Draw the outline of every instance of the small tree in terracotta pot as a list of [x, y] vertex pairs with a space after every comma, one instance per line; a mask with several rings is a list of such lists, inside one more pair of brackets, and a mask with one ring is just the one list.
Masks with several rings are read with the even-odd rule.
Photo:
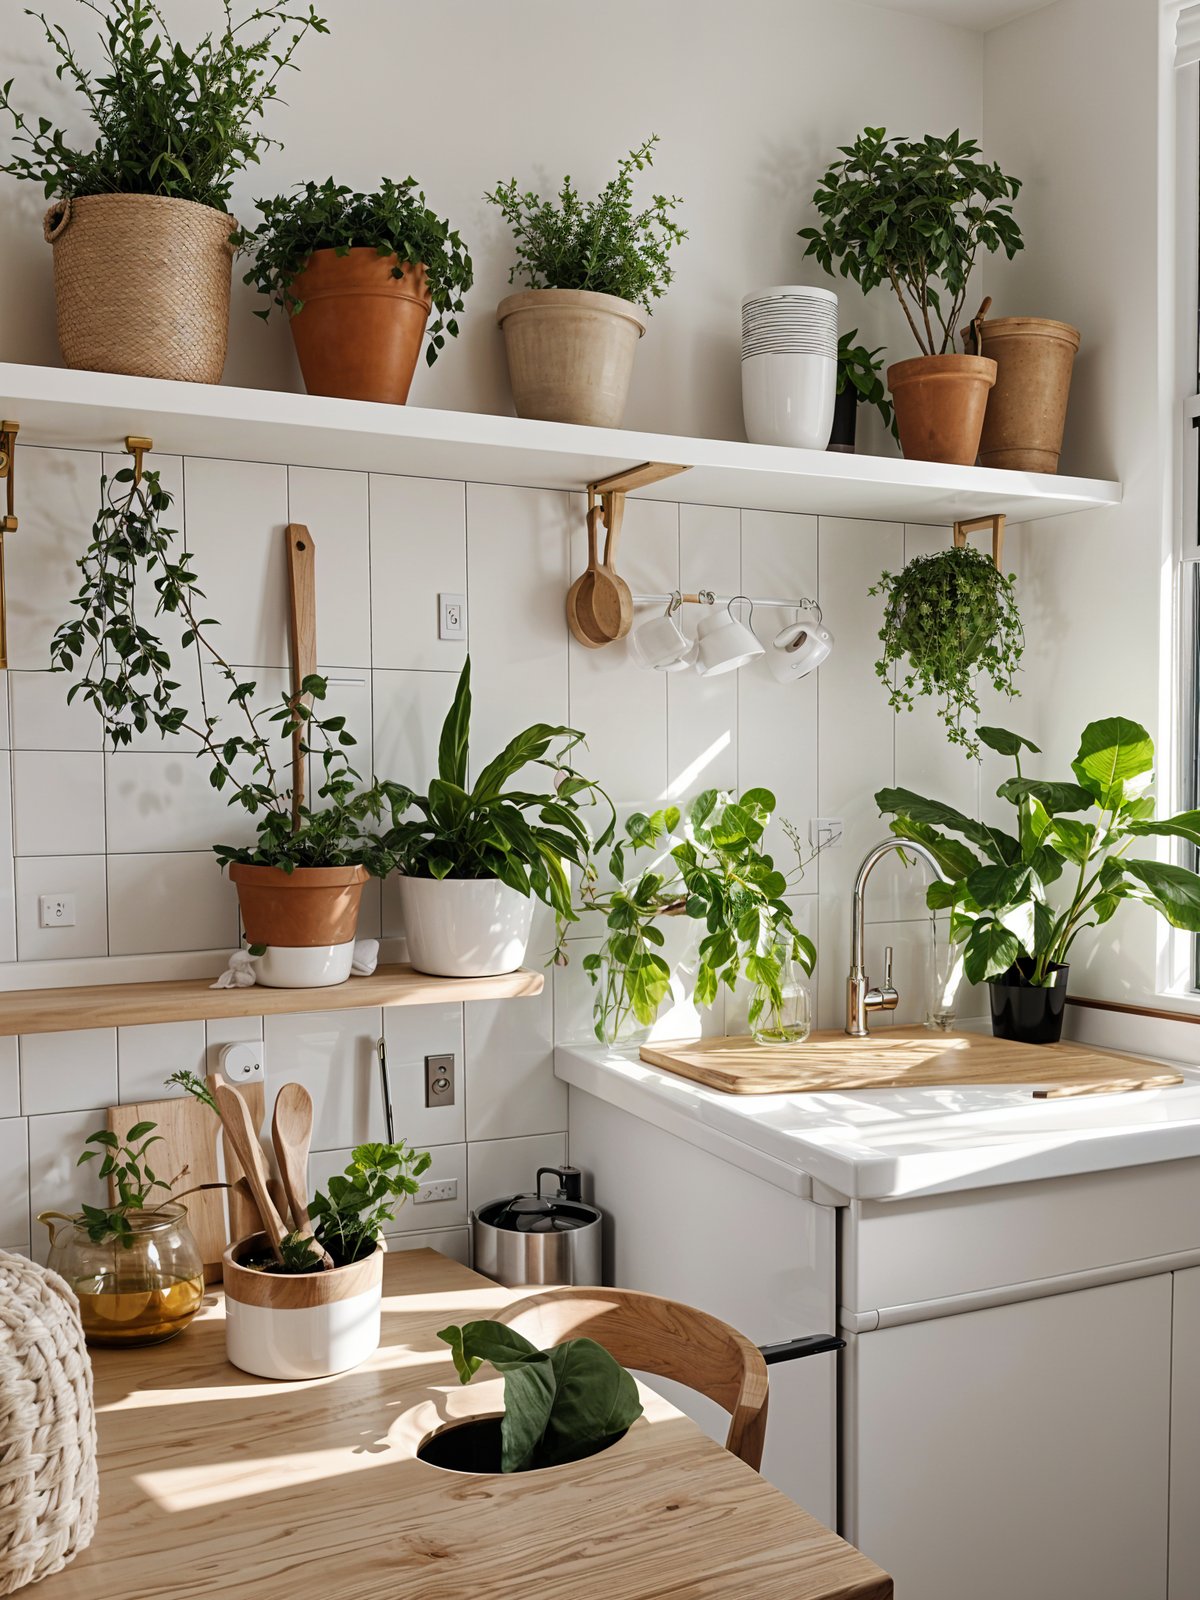
[[472, 261], [457, 231], [430, 209], [412, 177], [399, 184], [385, 177], [375, 194], [356, 193], [328, 178], [322, 185], [310, 181], [281, 196], [256, 202], [264, 218], [255, 230], [238, 233], [234, 243], [253, 253], [253, 264], [244, 277], [287, 315], [308, 393], [404, 404], [427, 332], [426, 361], [432, 366], [448, 337], [456, 337], [464, 293], [473, 283]]
[[922, 355], [887, 369], [901, 445], [906, 457], [961, 464], [975, 463], [989, 390], [996, 380], [996, 363], [985, 357], [954, 354], [954, 333], [965, 309], [968, 284], [979, 251], [1004, 250], [1010, 260], [1024, 244], [1011, 210], [1021, 182], [978, 160], [979, 144], [955, 132], [946, 138], [889, 139], [884, 128], [867, 128], [828, 170], [812, 198], [823, 224], [799, 230], [807, 251], [828, 272], [851, 278], [866, 292], [888, 282], [895, 293]]
[[594, 199], [584, 203], [568, 175], [554, 200], [519, 190], [515, 177], [484, 196], [499, 208], [513, 232], [517, 256], [509, 282], [524, 278], [528, 288], [501, 301], [496, 316], [503, 330], [515, 407], [520, 417], [613, 427], [621, 425], [637, 346], [646, 329], [652, 300], [662, 295], [674, 277], [668, 256], [687, 235], [671, 216], [681, 199], [655, 194], [645, 210], [634, 210], [634, 175], [651, 165], [657, 134], [619, 161], [616, 174]]

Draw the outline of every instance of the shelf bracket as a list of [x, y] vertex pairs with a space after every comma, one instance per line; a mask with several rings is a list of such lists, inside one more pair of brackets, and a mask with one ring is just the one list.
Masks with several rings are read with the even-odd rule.
[[15, 513], [15, 476], [16, 438], [19, 431], [19, 422], [4, 419], [0, 424], [0, 477], [6, 481], [6, 512], [0, 519], [0, 669], [7, 669], [7, 602], [5, 568], [5, 544], [7, 535], [17, 531], [18, 519]]
[[[566, 613], [570, 632], [587, 648], [599, 648], [625, 636], [632, 622], [632, 599], [628, 586], [616, 571], [615, 561], [627, 493], [689, 470], [687, 466], [656, 462], [647, 462], [589, 483], [586, 487], [589, 558], [584, 574], [574, 582], [567, 596]], [[602, 521], [606, 536], [602, 562], [598, 554], [598, 524]]]
[[153, 450], [153, 439], [147, 436], [136, 436], [131, 435], [125, 437], [125, 451], [134, 457], [134, 483], [135, 487], [140, 484], [143, 474], [143, 465], [144, 455]]
[[968, 534], [990, 528], [992, 538], [992, 558], [997, 571], [1002, 571], [1003, 547], [1006, 518], [1005, 514], [993, 514], [966, 520], [955, 521], [953, 528], [953, 543], [956, 548], [963, 548], [966, 544]]

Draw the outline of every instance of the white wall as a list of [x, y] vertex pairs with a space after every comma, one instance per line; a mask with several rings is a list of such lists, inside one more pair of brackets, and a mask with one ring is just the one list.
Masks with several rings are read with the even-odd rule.
[[[268, 125], [283, 145], [235, 185], [234, 210], [244, 220], [254, 217], [253, 200], [311, 177], [371, 187], [382, 174], [418, 177], [434, 207], [460, 227], [477, 264], [461, 337], [432, 371], [420, 368], [411, 397], [416, 405], [498, 413], [512, 410], [494, 308], [506, 290], [512, 242], [500, 215], [480, 197], [501, 178], [554, 189], [567, 171], [586, 194], [600, 188], [620, 155], [654, 131], [663, 139], [645, 190], [680, 194], [689, 238], [676, 252], [677, 280], [655, 311], [641, 351], [626, 419], [628, 427], [740, 439], [739, 302], [744, 293], [767, 284], [819, 280], [795, 236], [826, 158], [868, 122], [906, 131], [979, 129], [982, 43], [979, 35], [843, 0], [757, 0], [733, 9], [717, 0], [604, 0], [598, 7], [564, 0], [463, 0], [457, 5], [398, 6], [394, 0], [323, 0], [331, 35], [308, 40]], [[9, 360], [57, 364], [49, 259], [39, 223], [45, 204], [35, 186], [0, 177], [0, 352]], [[257, 297], [237, 283], [226, 382], [300, 388], [287, 329], [254, 319]], [[72, 127], [79, 123], [69, 95], [49, 74], [39, 25], [14, 2], [4, 24], [5, 77], [14, 76], [18, 104], [40, 111], [67, 105]], [[899, 313], [880, 295], [864, 315], [851, 295], [842, 327], [860, 324], [872, 345], [894, 336], [898, 360], [910, 352]], [[186, 39], [220, 11], [214, 0], [167, 0], [162, 9]], [[45, 10], [86, 46], [92, 18], [71, 0], [48, 0]]]

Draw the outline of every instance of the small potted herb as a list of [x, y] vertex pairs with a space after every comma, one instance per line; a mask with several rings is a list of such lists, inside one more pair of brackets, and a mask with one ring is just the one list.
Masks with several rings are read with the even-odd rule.
[[[81, 696], [97, 710], [114, 750], [130, 746], [134, 734], [154, 727], [165, 740], [186, 733], [210, 766], [209, 781], [254, 820], [254, 843], [217, 844], [214, 851], [237, 887], [246, 937], [258, 955], [257, 981], [275, 987], [317, 987], [343, 982], [350, 973], [360, 897], [368, 876], [385, 877], [395, 862], [380, 836], [406, 805], [406, 791], [382, 779], [363, 785], [348, 756], [355, 742], [342, 717], [319, 714], [328, 686], [318, 674], [304, 680], [299, 697], [255, 708], [256, 682], [231, 666], [218, 648], [218, 625], [204, 614], [192, 557], [165, 522], [173, 500], [152, 470], [139, 480], [128, 467], [102, 482], [102, 500], [88, 548], [77, 563], [83, 576], [74, 617], [56, 630], [51, 649], [53, 669], [74, 676], [67, 700]], [[137, 609], [145, 584], [157, 593], [156, 612], [183, 620], [182, 647], [197, 663], [198, 698], [193, 701], [173, 674], [171, 655]], [[313, 805], [303, 803], [279, 762], [279, 739], [299, 732], [301, 762], [313, 757], [319, 775]], [[210, 698], [219, 684], [224, 711]]]
[[879, 374], [882, 368], [882, 346], [872, 350], [854, 342], [859, 333], [857, 327], [841, 335], [838, 341], [834, 418], [828, 449], [835, 452], [855, 453], [857, 414], [860, 402], [876, 406], [886, 428], [895, 436], [896, 432], [893, 408]]
[[643, 1412], [635, 1380], [603, 1346], [588, 1338], [574, 1338], [542, 1351], [514, 1329], [493, 1321], [477, 1321], [440, 1330], [438, 1337], [450, 1346], [460, 1383], [467, 1384], [486, 1362], [504, 1377], [505, 1410], [501, 1417], [483, 1417], [455, 1423], [434, 1433], [417, 1452], [424, 1461], [452, 1470], [480, 1473], [531, 1471], [584, 1459], [616, 1443]]
[[1082, 932], [1109, 923], [1125, 900], [1141, 901], [1157, 910], [1172, 927], [1200, 932], [1200, 877], [1190, 869], [1130, 852], [1155, 838], [1182, 840], [1191, 854], [1200, 843], [1200, 811], [1156, 819], [1152, 793], [1154, 744], [1145, 728], [1127, 718], [1111, 717], [1088, 724], [1083, 732], [1070, 781], [1031, 779], [1022, 773], [1022, 751], [1040, 755], [1038, 747], [1021, 736], [995, 726], [978, 729], [979, 739], [995, 752], [1014, 758], [1016, 775], [1000, 785], [996, 794], [1016, 812], [1012, 833], [902, 788], [880, 790], [874, 798], [896, 836], [925, 844], [949, 880], [929, 885], [929, 909], [950, 911], [950, 938], [962, 947], [965, 976], [973, 983], [989, 982], [994, 1035], [1033, 1044], [1056, 1043], [1061, 1034], [1071, 951]]
[[885, 572], [868, 593], [885, 598], [884, 621], [879, 636], [884, 648], [874, 667], [877, 675], [888, 688], [889, 703], [895, 711], [914, 708], [916, 694], [941, 697], [938, 713], [946, 728], [948, 740], [977, 758], [980, 746], [972, 731], [972, 719], [980, 712], [976, 689], [979, 676], [985, 673], [997, 691], [1015, 697], [1019, 692], [1014, 684], [1023, 652], [1024, 634], [1015, 598], [1015, 578], [1000, 572], [989, 557], [968, 545], [914, 558], [898, 575]]
[[[517, 735], [468, 783], [468, 752], [471, 708], [470, 659], [466, 659], [440, 738], [437, 776], [424, 796], [401, 790], [397, 802], [420, 813], [395, 825], [383, 842], [398, 866], [400, 901], [410, 961], [418, 970], [441, 976], [478, 977], [515, 971], [525, 958], [536, 900], [551, 906], [561, 926], [576, 919], [567, 867], [584, 868], [592, 848], [601, 848], [612, 839], [615, 817], [611, 802], [597, 784], [569, 765], [569, 753], [584, 740], [582, 732], [565, 726], [535, 724]], [[595, 845], [582, 811], [600, 802], [607, 808], [606, 822]], [[553, 774], [553, 784], [538, 791], [526, 768], [541, 768]]]
[[[799, 862], [790, 879], [760, 847], [776, 803], [772, 793], [759, 787], [737, 797], [706, 790], [692, 802], [680, 837], [681, 812], [675, 807], [630, 817], [608, 860], [617, 888], [601, 889], [596, 864], [590, 863], [580, 892], [581, 909], [602, 914], [608, 929], [599, 951], [584, 955], [582, 965], [595, 989], [594, 1027], [597, 1038], [610, 1044], [635, 1027], [649, 1028], [671, 989], [672, 969], [664, 954], [663, 918], [685, 917], [704, 925], [693, 997], [698, 1005], [712, 1006], [722, 985], [733, 991], [741, 976], [753, 986], [748, 1016], [752, 1036], [762, 1044], [794, 1043], [808, 1035], [808, 1019], [794, 1016], [798, 970], [811, 976], [817, 955], [814, 944], [797, 929], [785, 897], [806, 865], [795, 830], [784, 824]], [[654, 852], [653, 866], [627, 877], [627, 860], [642, 851]], [[567, 960], [567, 945], [560, 939], [559, 961]]]
[[1022, 184], [981, 159], [979, 143], [956, 132], [947, 137], [889, 138], [884, 128], [866, 128], [829, 168], [812, 198], [821, 224], [799, 230], [807, 251], [830, 274], [836, 268], [866, 292], [886, 283], [896, 294], [921, 355], [887, 369], [901, 444], [905, 457], [970, 465], [976, 461], [989, 389], [996, 381], [996, 363], [985, 356], [954, 353], [955, 332], [965, 307], [969, 280], [979, 252], [1003, 250], [1010, 260], [1024, 244], [1011, 209]]
[[358, 193], [330, 178], [321, 184], [309, 181], [282, 195], [256, 202], [263, 218], [256, 228], [235, 235], [235, 244], [251, 253], [254, 261], [245, 276], [271, 303], [257, 315], [267, 318], [273, 305], [286, 314], [308, 393], [399, 404], [405, 403], [426, 333], [426, 361], [431, 366], [449, 338], [458, 335], [457, 314], [463, 310], [463, 295], [473, 284], [472, 261], [457, 231], [430, 209], [412, 177], [400, 183], [384, 177], [375, 193]]
[[53, 247], [59, 342], [68, 367], [213, 383], [221, 378], [227, 344], [234, 218], [227, 212], [233, 180], [275, 142], [259, 127], [306, 34], [329, 31], [312, 5], [194, 0], [188, 12], [209, 13], [216, 23], [190, 47], [173, 38], [154, 0], [78, 0], [101, 18], [99, 68], [83, 65], [95, 52], [73, 46], [66, 31], [34, 10], [56, 63], [55, 76], [76, 90], [96, 135], [91, 149], [45, 117], [29, 119], [11, 101], [12, 79], [0, 89], [0, 110], [12, 119], [14, 153], [0, 163], [0, 171], [38, 184], [52, 202], [43, 231]]
[[527, 288], [502, 300], [496, 313], [504, 338], [517, 416], [618, 428], [622, 420], [637, 346], [646, 329], [652, 300], [663, 295], [674, 275], [668, 256], [687, 235], [672, 217], [681, 199], [654, 194], [648, 206], [638, 211], [634, 198], [635, 174], [651, 166], [658, 137], [654, 135], [618, 162], [617, 173], [593, 200], [583, 201], [568, 175], [553, 200], [519, 189], [515, 177], [484, 196], [496, 205], [513, 231], [517, 256], [509, 281], [524, 280]]

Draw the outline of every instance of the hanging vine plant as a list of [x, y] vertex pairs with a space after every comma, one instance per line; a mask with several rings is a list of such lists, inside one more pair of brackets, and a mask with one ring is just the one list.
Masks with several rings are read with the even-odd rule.
[[1019, 694], [1015, 681], [1023, 653], [1024, 633], [1014, 593], [1015, 579], [1000, 572], [988, 556], [967, 545], [915, 558], [899, 574], [884, 573], [869, 594], [885, 598], [884, 622], [879, 634], [884, 648], [874, 667], [879, 678], [887, 685], [893, 710], [913, 709], [917, 695], [941, 698], [938, 712], [950, 742], [961, 746], [972, 759], [980, 756], [973, 726], [980, 710], [976, 687], [982, 674], [989, 678], [996, 690], [1011, 697]]

